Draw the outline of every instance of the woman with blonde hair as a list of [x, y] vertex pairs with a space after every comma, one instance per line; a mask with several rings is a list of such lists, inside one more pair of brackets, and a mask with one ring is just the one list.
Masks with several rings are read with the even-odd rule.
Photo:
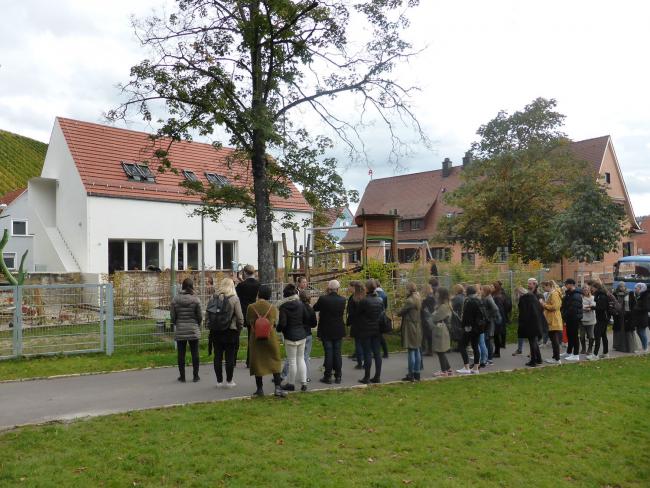
[[422, 343], [422, 335], [421, 312], [422, 301], [420, 295], [417, 290], [417, 286], [413, 283], [406, 284], [406, 300], [403, 306], [400, 310], [397, 315], [402, 317], [401, 327], [402, 339], [402, 346], [408, 349], [408, 374], [402, 381], [420, 381], [420, 369], [422, 360], [420, 346]]
[[562, 292], [556, 282], [552, 280], [542, 282], [542, 289], [549, 294], [545, 301], [540, 300], [548, 326], [549, 336], [551, 341], [553, 353], [552, 359], [546, 359], [545, 362], [552, 364], [561, 364], [560, 359], [560, 344], [562, 339], [563, 323], [561, 312], [562, 298]]
[[[207, 315], [215, 318], [209, 320], [210, 334], [210, 340], [214, 346], [214, 368], [217, 380], [217, 387], [224, 387], [231, 388], [236, 386], [233, 379], [237, 351], [239, 343], [240, 332], [244, 324], [244, 319], [239, 299], [236, 293], [234, 283], [231, 278], [225, 278], [220, 281], [217, 289], [207, 306]], [[223, 363], [225, 355], [226, 381], [225, 386], [223, 379]]]

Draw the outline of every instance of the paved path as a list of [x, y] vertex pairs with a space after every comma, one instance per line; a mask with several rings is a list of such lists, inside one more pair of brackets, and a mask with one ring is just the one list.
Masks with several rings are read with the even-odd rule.
[[[182, 384], [176, 381], [177, 370], [174, 366], [144, 370], [0, 383], [0, 431], [20, 425], [69, 420], [78, 418], [182, 404], [217, 401], [251, 395], [254, 390], [254, 380], [239, 362], [235, 372], [236, 389], [217, 389], [215, 377], [211, 365], [201, 365], [201, 382]], [[309, 385], [310, 390], [338, 388], [357, 386], [362, 373], [352, 367], [356, 363], [344, 357], [343, 381], [341, 385], [326, 385], [319, 382], [321, 359], [313, 358], [311, 362], [312, 381]], [[407, 361], [405, 353], [396, 353], [383, 361], [382, 382], [400, 380], [405, 374]], [[511, 344], [494, 365], [482, 370], [481, 374], [525, 367], [526, 356], [511, 356], [515, 346]], [[440, 369], [437, 357], [425, 357], [422, 378], [431, 378], [433, 371]], [[454, 369], [462, 367], [459, 353], [449, 353], [448, 357]], [[268, 395], [272, 392], [270, 377], [265, 377], [265, 390]], [[550, 347], [541, 349], [543, 357], [551, 357], [551, 351]], [[191, 378], [191, 367], [186, 370]], [[612, 358], [623, 354], [613, 353]]]

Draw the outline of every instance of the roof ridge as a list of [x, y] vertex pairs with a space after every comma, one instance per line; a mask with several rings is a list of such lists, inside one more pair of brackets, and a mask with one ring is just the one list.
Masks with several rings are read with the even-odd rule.
[[[408, 177], [409, 177], [431, 173], [443, 172], [443, 168], [438, 168], [440, 169], [436, 169], [416, 172], [389, 176], [378, 178], [372, 180], [367, 184], [372, 184], [373, 182], [390, 179]], [[452, 171], [456, 169], [462, 169], [462, 165], [454, 166], [450, 168]]]

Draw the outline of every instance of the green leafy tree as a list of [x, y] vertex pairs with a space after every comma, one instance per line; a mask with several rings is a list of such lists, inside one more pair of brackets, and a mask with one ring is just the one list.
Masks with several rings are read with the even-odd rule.
[[[393, 80], [393, 71], [397, 63], [412, 56], [411, 46], [401, 36], [408, 23], [406, 14], [419, 0], [365, 0], [354, 3], [344, 0], [177, 0], [176, 10], [166, 18], [152, 17], [134, 24], [142, 42], [153, 54], [131, 69], [132, 80], [122, 87], [129, 100], [107, 115], [113, 120], [125, 117], [132, 107], [148, 121], [154, 120], [154, 111], [165, 112], [156, 135], [177, 140], [191, 140], [193, 134], [209, 137], [219, 128], [227, 133], [229, 144], [238, 150], [228, 163], [245, 165], [250, 178], [235, 185], [205, 188], [199, 184], [189, 184], [187, 190], [201, 195], [204, 205], [200, 212], [217, 219], [224, 209], [241, 207], [257, 229], [259, 271], [262, 281], [272, 280], [274, 274], [272, 252], [272, 196], [287, 197], [291, 180], [304, 188], [306, 197], [324, 208], [345, 205], [349, 197], [337, 172], [335, 162], [325, 157], [334, 144], [327, 136], [309, 134], [304, 125], [305, 115], [311, 112], [353, 152], [364, 152], [359, 127], [375, 116], [386, 123], [393, 139], [393, 156], [399, 153], [401, 141], [393, 120], [406, 121], [422, 135], [419, 125], [407, 102], [411, 88], [402, 86]], [[359, 118], [352, 122], [334, 113], [335, 99], [346, 94], [357, 100]], [[156, 153], [162, 170], [172, 169], [168, 149], [159, 149]], [[289, 214], [283, 224], [297, 226]]]
[[[511, 115], [502, 111], [492, 120], [478, 129], [478, 135], [482, 138], [471, 146], [475, 159], [463, 170], [461, 187], [446, 196], [446, 202], [462, 210], [442, 221], [439, 229], [441, 237], [478, 251], [485, 256], [493, 256], [499, 247], [507, 246], [525, 262], [533, 261], [554, 262], [563, 256], [577, 259], [600, 253], [602, 248], [611, 248], [620, 235], [622, 221], [608, 204], [606, 212], [599, 212], [605, 200], [596, 201], [595, 196], [604, 194], [596, 174], [585, 161], [579, 161], [569, 148], [570, 142], [561, 130], [565, 116], [555, 111], [556, 101], [539, 98]], [[572, 209], [581, 205], [581, 195], [587, 195], [600, 206], [583, 213], [583, 223], [593, 228], [608, 229], [610, 237], [606, 239], [600, 232], [600, 241], [574, 240], [575, 234], [569, 239], [560, 239], [560, 223], [568, 229]], [[581, 242], [580, 249], [568, 241]]]

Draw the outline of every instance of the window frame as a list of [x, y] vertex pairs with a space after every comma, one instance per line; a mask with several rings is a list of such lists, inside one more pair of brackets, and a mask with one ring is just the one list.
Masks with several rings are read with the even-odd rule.
[[183, 168], [182, 173], [186, 181], [193, 182], [199, 182], [199, 179], [195, 172], [191, 170], [184, 169]]
[[[161, 245], [164, 241], [161, 239], [131, 239], [109, 238], [107, 248], [107, 259], [109, 264], [108, 269], [109, 274], [111, 274], [110, 265], [110, 247], [111, 243], [120, 243], [123, 250], [122, 253], [122, 264], [121, 269], [116, 269], [112, 272], [119, 271], [147, 271], [148, 266], [147, 261], [147, 244], [153, 244], [157, 245], [158, 251], [158, 257], [157, 255], [158, 264], [157, 268], [163, 269], [162, 262]], [[136, 270], [129, 269], [129, 244], [140, 244], [140, 269]]]
[[[12, 219], [11, 222], [11, 236], [14, 237], [20, 237], [29, 236], [29, 231], [28, 220], [26, 219]], [[24, 223], [25, 225], [25, 233], [23, 234], [16, 234], [14, 231], [14, 223]]]
[[424, 219], [418, 218], [420, 219], [411, 219], [410, 222], [410, 230], [413, 231], [422, 230], [424, 223]]
[[[215, 241], [215, 269], [218, 271], [233, 271], [232, 262], [237, 262], [238, 258], [237, 252], [238, 252], [237, 245], [238, 241], [228, 240], [224, 240], [222, 241]], [[223, 245], [224, 243], [233, 245], [231, 250], [232, 256], [231, 263], [230, 267], [226, 268], [223, 267], [224, 263], [224, 252]], [[219, 253], [217, 256], [217, 249], [219, 249]]]
[[137, 164], [138, 171], [139, 171], [141, 175], [144, 179], [142, 180], [151, 183], [155, 183], [155, 176], [147, 164]]
[[607, 185], [611, 184], [611, 174], [612, 173], [606, 172], [604, 174], [604, 178]]
[[[6, 266], [9, 271], [16, 271], [17, 269], [16, 265], [17, 263], [17, 253], [15, 252], [3, 252], [2, 254], [2, 258], [5, 263]], [[12, 257], [9, 259], [13, 259], [13, 266], [9, 266], [6, 261], [6, 260], [7, 255]]]
[[204, 174], [207, 180], [210, 184], [218, 187], [222, 187], [230, 185], [229, 180], [224, 176], [214, 172], [205, 172]]

